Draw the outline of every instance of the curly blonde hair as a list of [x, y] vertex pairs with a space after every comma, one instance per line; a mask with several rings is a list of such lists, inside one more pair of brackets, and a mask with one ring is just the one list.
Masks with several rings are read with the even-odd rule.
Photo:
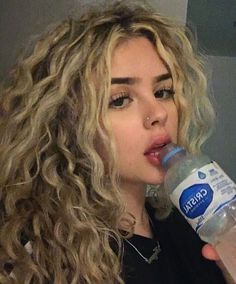
[[[209, 125], [214, 117], [210, 102], [206, 95], [206, 80], [203, 74], [202, 64], [191, 45], [185, 28], [161, 16], [150, 8], [122, 3], [117, 3], [104, 10], [95, 10], [75, 19], [66, 20], [38, 40], [31, 54], [23, 58], [16, 67], [10, 84], [1, 91], [0, 102], [0, 166], [1, 170], [0, 183], [1, 212], [0, 227], [0, 283], [84, 283], [88, 284], [123, 283], [121, 271], [122, 263], [122, 238], [119, 231], [121, 219], [125, 212], [117, 181], [115, 145], [107, 115], [110, 90], [110, 74], [112, 53], [118, 44], [133, 37], [143, 36], [150, 40], [172, 74], [176, 94], [175, 100], [179, 113], [179, 143], [192, 152], [197, 152], [208, 133]], [[26, 236], [32, 247], [31, 255], [26, 251], [22, 243], [22, 235]], [[3, 266], [7, 262], [13, 265], [13, 276], [9, 276]], [[105, 161], [98, 151], [98, 144], [109, 159]], [[161, 198], [157, 207], [166, 208]]]

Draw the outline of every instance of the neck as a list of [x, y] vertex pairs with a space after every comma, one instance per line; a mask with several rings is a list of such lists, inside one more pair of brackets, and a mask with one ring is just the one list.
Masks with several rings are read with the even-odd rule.
[[126, 205], [126, 211], [132, 215], [135, 219], [135, 222], [134, 233], [140, 235], [145, 236], [151, 238], [152, 236], [151, 228], [150, 227], [148, 214], [145, 207], [145, 185], [141, 185], [139, 186], [131, 184], [127, 184], [123, 185], [122, 186], [122, 196]]

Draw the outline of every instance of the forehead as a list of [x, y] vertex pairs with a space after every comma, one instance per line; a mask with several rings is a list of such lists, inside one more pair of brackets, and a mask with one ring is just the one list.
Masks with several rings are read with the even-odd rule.
[[127, 77], [132, 76], [141, 77], [145, 75], [148, 76], [155, 76], [161, 73], [166, 73], [167, 69], [164, 64], [162, 60], [158, 54], [154, 46], [147, 38], [143, 37], [135, 37], [137, 38], [132, 38], [125, 41], [119, 44], [115, 49], [112, 56], [112, 63], [111, 67], [112, 77], [127, 76]]

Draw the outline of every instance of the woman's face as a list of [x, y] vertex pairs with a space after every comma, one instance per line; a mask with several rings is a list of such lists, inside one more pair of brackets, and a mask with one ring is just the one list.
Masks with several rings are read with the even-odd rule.
[[115, 49], [112, 60], [111, 78], [111, 93], [109, 107], [109, 115], [115, 139], [117, 150], [119, 173], [123, 186], [137, 185], [149, 183], [152, 184], [159, 184], [163, 182], [164, 172], [160, 165], [159, 152], [164, 145], [170, 142], [177, 142], [178, 116], [176, 106], [173, 99], [174, 93], [171, 76], [150, 42], [145, 37], [137, 37], [129, 40], [121, 44]]

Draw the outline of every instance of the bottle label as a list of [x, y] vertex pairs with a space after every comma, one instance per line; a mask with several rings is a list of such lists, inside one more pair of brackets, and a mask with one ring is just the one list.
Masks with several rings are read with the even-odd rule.
[[213, 161], [197, 170], [183, 181], [177, 187], [170, 196], [172, 201], [179, 210], [195, 230], [198, 231], [201, 226], [219, 210], [231, 201], [236, 200], [236, 185], [225, 173], [216, 162]]

